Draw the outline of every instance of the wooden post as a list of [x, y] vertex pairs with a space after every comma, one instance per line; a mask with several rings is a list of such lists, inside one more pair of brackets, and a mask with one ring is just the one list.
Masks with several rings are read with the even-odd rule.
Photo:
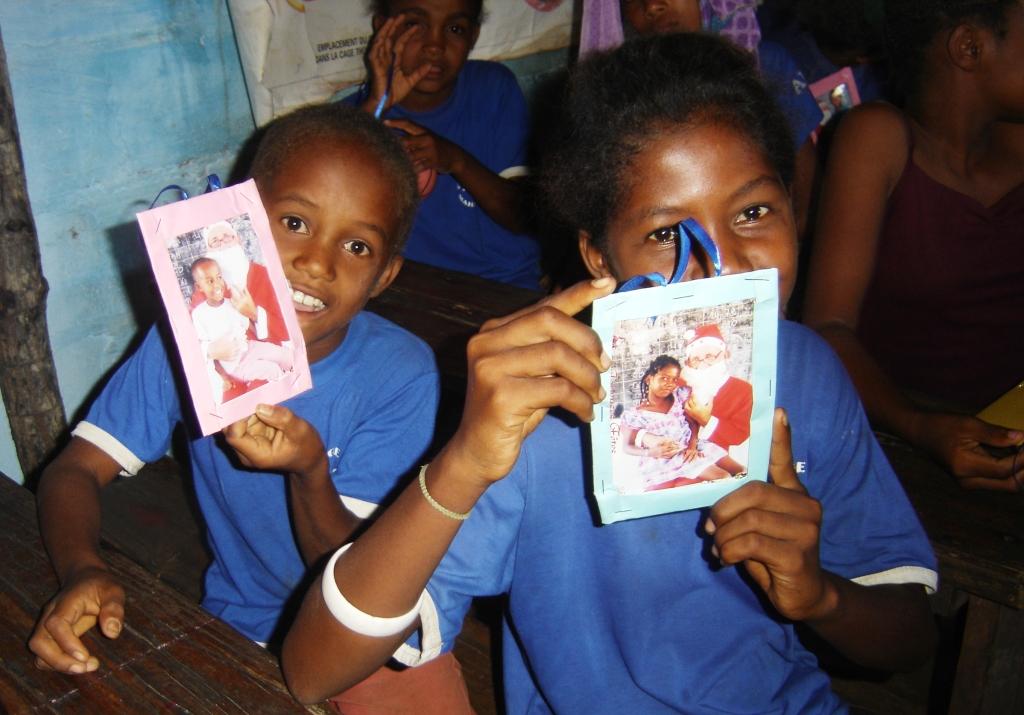
[[55, 449], [66, 427], [66, 422], [48, 335], [46, 317], [47, 282], [43, 277], [37, 236], [28, 198], [5, 51], [0, 36], [0, 389], [6, 409], [19, 462], [27, 484], [33, 486], [42, 466]]

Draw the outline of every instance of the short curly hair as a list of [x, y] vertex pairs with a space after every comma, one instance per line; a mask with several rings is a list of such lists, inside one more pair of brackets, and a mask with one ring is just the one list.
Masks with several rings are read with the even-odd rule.
[[571, 72], [565, 93], [559, 135], [546, 155], [540, 177], [549, 209], [575, 230], [586, 230], [598, 248], [606, 249], [608, 223], [631, 187], [629, 168], [634, 158], [652, 140], [671, 130], [711, 123], [733, 127], [749, 138], [787, 185], [793, 180], [794, 146], [786, 120], [759, 76], [752, 55], [724, 39], [700, 32], [635, 38], [611, 51], [591, 55]]
[[[367, 4], [369, 14], [385, 17], [389, 16], [391, 12], [388, 0], [370, 0]], [[477, 24], [483, 23], [484, 15], [483, 6], [485, 0], [469, 0], [470, 12], [471, 16]]]
[[887, 39], [890, 56], [893, 62], [894, 78], [902, 94], [912, 94], [925, 76], [926, 68], [925, 54], [928, 46], [939, 33], [951, 29], [964, 22], [973, 22], [991, 30], [999, 37], [1003, 37], [1007, 30], [1007, 15], [1009, 10], [1019, 4], [1019, 0], [887, 0], [884, 4]]
[[388, 247], [393, 255], [401, 251], [408, 236], [419, 202], [419, 194], [416, 174], [410, 161], [394, 133], [368, 114], [340, 102], [303, 107], [276, 119], [265, 127], [249, 171], [258, 186], [270, 184], [278, 172], [297, 147], [308, 141], [322, 138], [339, 141], [350, 141], [369, 150], [375, 156], [388, 178], [392, 187], [391, 201], [399, 219], [398, 227]]

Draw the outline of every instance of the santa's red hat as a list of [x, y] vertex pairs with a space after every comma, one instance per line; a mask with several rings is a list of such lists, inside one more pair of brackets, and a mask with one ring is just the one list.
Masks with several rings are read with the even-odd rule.
[[693, 329], [687, 331], [684, 335], [686, 342], [685, 350], [688, 352], [699, 343], [706, 340], [716, 340], [724, 345], [725, 341], [717, 325], [711, 323], [700, 325]]

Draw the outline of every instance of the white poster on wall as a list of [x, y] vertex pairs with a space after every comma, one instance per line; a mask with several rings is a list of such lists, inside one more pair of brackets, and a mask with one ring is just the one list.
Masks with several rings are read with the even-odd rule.
[[[228, 0], [252, 108], [258, 126], [297, 106], [326, 100], [338, 91], [363, 80], [365, 73], [363, 55], [372, 33], [366, 0]], [[470, 57], [480, 59], [507, 59], [568, 46], [571, 34], [573, 3], [569, 0], [485, 0], [486, 15], [477, 44]]]

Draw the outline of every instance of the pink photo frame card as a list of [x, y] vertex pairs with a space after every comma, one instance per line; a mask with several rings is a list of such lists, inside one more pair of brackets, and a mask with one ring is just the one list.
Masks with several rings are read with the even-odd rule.
[[269, 222], [253, 180], [139, 213], [138, 222], [179, 353], [201, 434], [208, 435], [252, 414], [259, 403], [276, 404], [313, 387], [306, 350]]
[[860, 98], [856, 80], [850, 67], [845, 67], [809, 85], [809, 89], [817, 102], [823, 114], [820, 126], [824, 125], [837, 115], [860, 104]]

